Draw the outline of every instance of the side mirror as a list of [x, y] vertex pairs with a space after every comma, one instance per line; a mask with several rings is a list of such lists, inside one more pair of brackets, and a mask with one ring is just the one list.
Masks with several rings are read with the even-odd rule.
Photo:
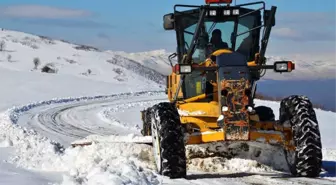
[[165, 30], [173, 30], [174, 28], [174, 14], [172, 13], [170, 13], [163, 16], [163, 22], [164, 20], [163, 26]]
[[274, 62], [274, 71], [277, 72], [281, 73], [284, 72], [290, 72], [295, 69], [295, 63], [294, 63], [290, 61], [276, 61], [278, 62]]
[[170, 55], [169, 54], [168, 59], [169, 61], [171, 66], [173, 67], [172, 59], [176, 57], [177, 55], [177, 53], [174, 53]]
[[[263, 16], [264, 20], [264, 23], [267, 23], [268, 20], [271, 15], [271, 10], [265, 10], [264, 13], [264, 18]], [[276, 22], [275, 19], [275, 15], [271, 21], [272, 28], [274, 25], [275, 27]]]

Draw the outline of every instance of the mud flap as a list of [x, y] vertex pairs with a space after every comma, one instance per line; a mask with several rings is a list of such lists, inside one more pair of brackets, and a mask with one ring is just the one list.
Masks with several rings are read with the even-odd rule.
[[234, 124], [228, 124], [226, 128], [225, 137], [226, 140], [249, 140], [249, 128], [246, 126], [238, 126]]
[[[249, 130], [248, 117], [247, 113], [239, 113], [237, 114], [233, 114], [233, 117], [228, 119], [226, 123], [227, 123], [225, 127], [225, 139], [228, 140], [249, 140]], [[232, 121], [234, 120], [240, 120], [238, 121]]]

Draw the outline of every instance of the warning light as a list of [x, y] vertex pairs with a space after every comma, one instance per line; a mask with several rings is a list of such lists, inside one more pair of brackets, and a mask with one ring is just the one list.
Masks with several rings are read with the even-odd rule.
[[231, 4], [232, 2], [232, 0], [205, 0], [206, 4], [219, 4], [224, 3]]

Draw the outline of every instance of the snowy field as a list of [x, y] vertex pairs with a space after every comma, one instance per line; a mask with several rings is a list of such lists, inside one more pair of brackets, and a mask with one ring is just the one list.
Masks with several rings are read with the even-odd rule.
[[[247, 151], [236, 151], [236, 157], [229, 160], [221, 157], [193, 158], [191, 151], [204, 151], [203, 146], [187, 146], [187, 153], [190, 158], [188, 162], [188, 178], [172, 180], [156, 174], [150, 145], [130, 143], [134, 141], [151, 140], [146, 137], [141, 137], [140, 131], [141, 127], [140, 111], [147, 107], [162, 101], [167, 101], [166, 95], [162, 92], [164, 84], [160, 83], [162, 78], [153, 68], [163, 74], [170, 70], [164, 51], [158, 51], [143, 53], [106, 52], [79, 50], [74, 49], [75, 45], [59, 41], [43, 39], [39, 37], [12, 31], [1, 31], [0, 37], [6, 41], [6, 49], [0, 53], [0, 77], [3, 79], [0, 100], [0, 184], [13, 185], [33, 184], [40, 185], [54, 184], [67, 185], [129, 184], [234, 184], [336, 184], [336, 156], [335, 133], [336, 113], [316, 110], [322, 135], [324, 168], [328, 172], [323, 172], [320, 178], [313, 179], [301, 178], [290, 178], [284, 163], [283, 153], [275, 147], [256, 144]], [[53, 62], [58, 71], [52, 74], [41, 73], [40, 69], [48, 62]], [[257, 105], [266, 105], [272, 107], [278, 118], [279, 103], [257, 100]], [[93, 141], [93, 145], [72, 148], [70, 144], [83, 139]], [[41, 64], [35, 70], [33, 62], [34, 57], [40, 57]], [[218, 146], [224, 152], [234, 146], [223, 144]], [[254, 152], [262, 152], [259, 157], [253, 156]]]

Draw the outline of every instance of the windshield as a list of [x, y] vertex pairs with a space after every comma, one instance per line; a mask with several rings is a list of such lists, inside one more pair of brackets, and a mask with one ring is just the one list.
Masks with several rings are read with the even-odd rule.
[[[244, 55], [247, 59], [251, 59], [254, 55], [252, 52], [254, 51], [255, 43], [259, 41], [259, 37], [252, 37], [252, 32], [247, 32], [251, 29], [257, 26], [256, 24], [255, 15], [251, 15], [240, 18], [237, 23], [237, 31], [235, 34], [235, 19], [227, 20], [218, 20], [211, 18], [206, 17], [204, 22], [201, 26], [200, 34], [197, 43], [195, 51], [192, 56], [194, 63], [198, 63], [202, 62], [213, 52], [219, 49], [229, 49], [233, 51], [236, 51]], [[184, 17], [183, 22], [189, 23], [183, 31], [183, 43], [183, 53], [186, 53], [190, 47], [194, 33], [196, 32], [198, 16], [191, 17]], [[236, 37], [234, 36], [241, 33], [245, 33]], [[235, 49], [233, 47], [235, 41]], [[194, 24], [190, 24], [191, 21]]]
[[[239, 18], [231, 16], [227, 17], [214, 17], [206, 16], [203, 23], [200, 25], [199, 36], [195, 42], [196, 43], [195, 50], [192, 56], [193, 63], [199, 63], [204, 62], [206, 58], [210, 57], [210, 54], [219, 49], [229, 49], [240, 53], [243, 58], [239, 60], [244, 62], [254, 60], [254, 54], [259, 51], [259, 40], [260, 28], [252, 29], [261, 25], [260, 16], [260, 12], [255, 12]], [[187, 53], [192, 44], [192, 40], [198, 26], [199, 14], [199, 10], [194, 10], [183, 13], [184, 12], [177, 12], [175, 19], [177, 27], [178, 49], [178, 54], [180, 58]], [[211, 79], [216, 81], [216, 78], [208, 76], [213, 74], [211, 73], [207, 73], [205, 74], [199, 71], [192, 71], [192, 73], [186, 75], [182, 86], [182, 91], [185, 99], [205, 93], [207, 81]], [[238, 78], [247, 74], [236, 74], [234, 70], [230, 75], [231, 77]], [[252, 11], [248, 9], [240, 9], [242, 14]], [[243, 65], [240, 65], [243, 70], [247, 67]], [[224, 73], [219, 76], [224, 79]]]

